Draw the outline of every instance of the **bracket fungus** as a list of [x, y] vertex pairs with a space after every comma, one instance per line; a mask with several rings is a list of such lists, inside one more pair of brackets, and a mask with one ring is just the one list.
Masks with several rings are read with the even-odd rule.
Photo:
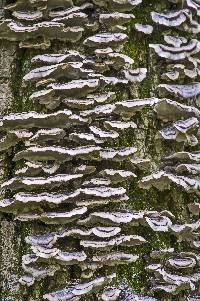
[[197, 134], [199, 122], [197, 118], [193, 117], [185, 120], [179, 120], [172, 124], [163, 128], [163, 129], [159, 131], [159, 133], [158, 137], [162, 137], [163, 139], [170, 140], [175, 140], [178, 142], [185, 142], [189, 144], [190, 145], [194, 146], [198, 144], [198, 140], [195, 134]]
[[150, 47], [154, 49], [157, 54], [158, 55], [163, 58], [165, 58], [169, 60], [177, 61], [182, 60], [195, 54], [198, 54], [200, 50], [200, 45], [198, 40], [194, 39], [190, 41], [189, 41], [187, 45], [175, 46], [167, 46], [160, 44], [150, 44]]
[[189, 289], [194, 290], [196, 284], [199, 280], [198, 265], [198, 256], [191, 252], [185, 253], [178, 253], [173, 251], [166, 254], [166, 257], [161, 258], [157, 258], [156, 262], [147, 266], [147, 270], [155, 275], [155, 283], [153, 288], [152, 286], [152, 291], [164, 291], [173, 295], [177, 295], [181, 292]]
[[198, 83], [182, 84], [160, 84], [158, 87], [159, 93], [163, 96], [173, 95], [176, 98], [181, 99], [194, 98], [198, 98], [200, 93], [200, 83], [196, 82]]
[[111, 239], [111, 240], [102, 241], [88, 240], [80, 241], [80, 245], [87, 249], [88, 248], [96, 248], [100, 250], [103, 249], [108, 249], [112, 248], [116, 246], [136, 246], [141, 244], [146, 243], [146, 241], [143, 237], [135, 235], [128, 235], [130, 236], [125, 235], [121, 235]]
[[60, 300], [60, 296], [62, 296], [63, 301], [70, 300], [78, 300], [83, 296], [87, 294], [90, 294], [94, 292], [98, 292], [103, 286], [111, 282], [116, 276], [115, 274], [112, 274], [105, 277], [99, 277], [86, 283], [82, 283], [72, 286], [71, 284], [69, 288], [66, 288], [61, 291], [55, 291], [57, 292], [47, 294], [43, 296], [45, 300], [54, 301], [58, 301]]
[[200, 111], [196, 108], [192, 106], [188, 106], [178, 102], [170, 100], [171, 99], [160, 99], [154, 106], [154, 110], [156, 113], [158, 118], [166, 122], [170, 121], [174, 121], [185, 118], [187, 119], [188, 118], [194, 117], [198, 119], [199, 119], [200, 115]]
[[[56, 228], [54, 232], [31, 234], [25, 239], [33, 252], [23, 256], [22, 265], [25, 275], [20, 278], [20, 284], [31, 286], [36, 281], [55, 274], [69, 265], [78, 265], [82, 271], [79, 281], [55, 292], [44, 294], [43, 298], [50, 301], [79, 300], [93, 293], [105, 301], [118, 299], [121, 291], [118, 287], [112, 286], [111, 282], [115, 281], [116, 274], [101, 275], [101, 270], [104, 266], [111, 270], [116, 266], [135, 262], [139, 257], [131, 253], [126, 253], [120, 248], [144, 244], [146, 240], [141, 236], [126, 232], [126, 225], [144, 225], [159, 231], [166, 231], [168, 221], [166, 217], [158, 213], [130, 212], [118, 210], [118, 204], [124, 204], [128, 199], [126, 186], [119, 185], [120, 182], [126, 182], [137, 176], [134, 172], [138, 169], [142, 171], [148, 168], [150, 160], [136, 157], [137, 148], [132, 144], [128, 148], [125, 144], [114, 146], [124, 131], [137, 129], [137, 125], [131, 118], [137, 111], [154, 100], [147, 100], [136, 106], [132, 105], [132, 114], [128, 113], [127, 100], [116, 103], [117, 95], [113, 91], [116, 85], [127, 87], [131, 83], [144, 81], [148, 70], [142, 67], [134, 69], [134, 59], [122, 53], [122, 49], [128, 38], [125, 32], [129, 22], [133, 19], [132, 9], [143, 2], [140, 0], [97, 0], [89, 1], [55, 0], [28, 1], [18, 0], [6, 6], [6, 10], [10, 15], [10, 19], [3, 19], [0, 23], [0, 39], [17, 41], [22, 48], [44, 49], [42, 53], [32, 57], [30, 70], [24, 75], [23, 84], [33, 86], [33, 91], [29, 98], [33, 102], [41, 104], [41, 112], [21, 112], [2, 116], [0, 120], [1, 137], [0, 150], [5, 152], [20, 144], [13, 159], [17, 166], [11, 179], [7, 179], [0, 186], [10, 196], [0, 200], [0, 211], [15, 214], [15, 220], [46, 223], [46, 229]], [[67, 44], [68, 49], [50, 53], [45, 50], [56, 40]], [[72, 241], [76, 243], [78, 250], [70, 250], [63, 247]]]
[[150, 25], [136, 23], [135, 25], [135, 29], [139, 32], [141, 32], [148, 35], [152, 34], [153, 30], [153, 27]]
[[[154, 170], [140, 180], [139, 184], [141, 188], [149, 190], [153, 187], [161, 191], [168, 189], [171, 200], [175, 205], [177, 196], [173, 187], [177, 185], [186, 197], [185, 191], [190, 194], [185, 198], [189, 200], [188, 208], [191, 215], [183, 221], [178, 220], [179, 214], [175, 217], [161, 212], [159, 216], [155, 213], [143, 215], [147, 220], [142, 219], [142, 224], [148, 223], [155, 231], [163, 227], [176, 238], [178, 250], [182, 249], [184, 241], [184, 248], [187, 252], [176, 252], [173, 248], [163, 249], [158, 249], [150, 254], [151, 259], [147, 268], [149, 275], [149, 284], [151, 295], [158, 296], [162, 299], [193, 300], [198, 300], [198, 288], [200, 279], [198, 262], [199, 240], [199, 189], [200, 185], [199, 172], [199, 110], [198, 106], [199, 98], [199, 39], [198, 35], [200, 31], [199, 12], [200, 5], [199, 0], [168, 0], [169, 4], [162, 12], [162, 6], [156, 8], [161, 10], [151, 12], [152, 19], [158, 28], [163, 31], [163, 37], [164, 43], [157, 44], [152, 41], [149, 46], [160, 59], [159, 64], [161, 71], [157, 87], [159, 96], [169, 98], [162, 98], [145, 104], [154, 110], [157, 118], [166, 123], [156, 136], [182, 143], [180, 147], [175, 143], [165, 143], [163, 148], [164, 154], [159, 165], [155, 166]], [[124, 293], [125, 297], [121, 300], [139, 300], [139, 295], [134, 299], [134, 292], [129, 299], [128, 293]], [[138, 102], [129, 105], [129, 111], [126, 116], [131, 116], [132, 109]], [[195, 147], [195, 151], [191, 151], [191, 147]]]
[[189, 193], [196, 193], [198, 196], [200, 193], [199, 191], [200, 187], [200, 180], [197, 178], [192, 178], [190, 177], [167, 173], [163, 171], [161, 171], [148, 176], [143, 178], [140, 183], [140, 187], [144, 189], [148, 189], [152, 187], [154, 187], [162, 191], [162, 190], [169, 189], [171, 184], [174, 184], [179, 186], [183, 189]]
[[101, 296], [102, 301], [117, 301], [121, 292], [121, 290], [115, 287], [106, 287], [103, 292]]
[[[128, 208], [126, 202], [129, 198], [128, 193], [130, 181], [138, 176], [137, 171], [148, 173], [153, 169], [157, 171], [140, 179], [140, 188], [148, 189], [154, 187], [160, 190], [169, 189], [171, 185], [176, 185], [181, 189], [198, 197], [200, 193], [200, 153], [198, 152], [200, 111], [192, 103], [198, 103], [200, 91], [199, 74], [199, 61], [200, 43], [197, 36], [200, 31], [199, 19], [199, 0], [168, 0], [173, 4], [170, 11], [158, 12], [151, 12], [152, 20], [159, 26], [169, 27], [169, 31], [164, 33], [163, 37], [166, 44], [156, 44], [152, 42], [149, 46], [161, 59], [161, 81], [157, 87], [160, 96], [173, 97], [173, 99], [151, 97], [127, 99], [130, 84], [143, 81], [148, 73], [144, 66], [134, 66], [134, 59], [123, 53], [122, 48], [129, 39], [126, 29], [134, 17], [134, 8], [138, 5], [142, 4], [142, 0], [92, 0], [87, 2], [83, 0], [74, 1], [70, 0], [18, 0], [6, 6], [6, 10], [10, 15], [10, 19], [1, 19], [0, 24], [0, 39], [18, 42], [19, 47], [43, 50], [39, 54], [32, 57], [30, 69], [24, 76], [23, 83], [33, 88], [29, 100], [40, 104], [40, 112], [22, 112], [1, 116], [0, 121], [1, 138], [0, 143], [0, 151], [6, 153], [13, 147], [18, 146], [12, 160], [16, 163], [10, 179], [5, 179], [1, 186], [6, 195], [0, 200], [0, 211], [14, 214], [14, 219], [24, 222], [40, 222], [46, 231], [42, 233], [32, 233], [24, 239], [30, 246], [31, 253], [22, 256], [22, 265], [25, 275], [21, 277], [20, 283], [29, 286], [46, 277], [53, 277], [61, 270], [65, 272], [68, 266], [78, 266], [80, 270], [79, 276], [74, 283], [67, 283], [65, 288], [58, 288], [55, 292], [45, 293], [42, 299], [52, 301], [87, 300], [92, 293], [101, 301], [157, 301], [154, 297], [137, 294], [126, 286], [118, 285], [116, 274], [110, 272], [117, 271], [118, 266], [133, 263], [139, 259], [137, 247], [147, 243], [146, 234], [140, 236], [140, 228], [146, 227], [158, 237], [159, 232], [167, 232], [177, 238], [179, 244], [182, 240], [196, 250], [200, 248], [199, 235], [200, 223], [197, 219], [200, 213], [200, 206], [196, 200], [189, 203], [188, 208], [194, 219], [184, 224], [177, 221], [175, 216], [167, 210], [160, 211], [152, 210], [138, 211]], [[178, 295], [189, 291], [186, 297], [195, 290], [200, 279], [198, 267], [199, 256], [194, 252], [179, 253], [169, 248], [150, 254], [151, 259], [156, 261], [147, 265], [147, 270], [153, 275], [150, 279], [153, 285], [151, 293], [163, 291], [167, 294]], [[150, 158], [140, 158], [141, 144], [138, 152], [131, 135], [131, 142], [128, 146], [122, 135], [128, 130], [141, 132], [141, 128], [135, 122], [134, 117], [147, 109], [154, 111], [153, 118], [157, 118], [166, 123], [157, 135], [165, 139], [183, 142], [178, 151], [169, 155], [165, 154], [160, 171], [151, 162]], [[154, 26], [135, 23], [135, 30], [149, 35], [154, 31]], [[59, 51], [46, 51], [55, 41], [59, 41]], [[121, 88], [126, 90], [120, 100]], [[195, 147], [196, 152], [191, 152], [190, 147]]]

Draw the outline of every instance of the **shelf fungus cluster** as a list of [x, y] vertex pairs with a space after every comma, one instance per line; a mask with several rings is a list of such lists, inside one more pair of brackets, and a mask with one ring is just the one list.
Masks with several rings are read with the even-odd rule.
[[[152, 283], [152, 291], [157, 292], [163, 292], [174, 295], [189, 291], [195, 291], [198, 287], [198, 283], [200, 279], [199, 268], [199, 255], [191, 252], [182, 252], [178, 253], [171, 249], [161, 249], [155, 250], [150, 254], [151, 259], [149, 264], [146, 269], [155, 276], [155, 283]], [[189, 299], [183, 299], [186, 300], [191, 300]], [[153, 261], [153, 263], [150, 262]]]
[[[160, 213], [153, 211], [134, 212], [124, 208], [128, 198], [124, 183], [137, 177], [137, 170], [149, 169], [149, 160], [137, 157], [137, 149], [133, 146], [116, 146], [118, 139], [123, 131], [137, 128], [137, 124], [131, 118], [146, 105], [154, 103], [155, 99], [145, 100], [129, 100], [117, 101], [115, 92], [111, 92], [115, 86], [125, 87], [132, 83], [142, 81], [146, 76], [147, 68], [134, 68], [134, 60], [121, 52], [122, 48], [127, 39], [126, 24], [135, 16], [131, 13], [135, 6], [142, 4], [141, 0], [111, 0], [76, 1], [75, 6], [72, 0], [57, 0], [27, 1], [19, 0], [5, 7], [11, 19], [2, 20], [0, 24], [0, 38], [19, 42], [20, 47], [27, 48], [47, 49], [55, 39], [66, 43], [68, 48], [56, 53], [48, 52], [33, 56], [31, 63], [31, 69], [23, 78], [24, 84], [31, 84], [35, 89], [30, 97], [33, 102], [38, 103], [45, 109], [40, 112], [30, 112], [14, 113], [1, 117], [0, 124], [1, 132], [0, 151], [7, 152], [14, 146], [16, 150], [13, 160], [17, 166], [12, 178], [2, 183], [1, 187], [5, 192], [5, 198], [0, 201], [0, 211], [15, 214], [15, 219], [23, 222], [34, 221], [46, 224], [46, 232], [28, 236], [25, 241], [30, 245], [30, 253], [23, 256], [22, 265], [25, 273], [20, 280], [20, 284], [31, 286], [34, 282], [49, 276], [57, 276], [60, 270], [65, 271], [70, 266], [74, 266], [78, 269], [76, 282], [67, 284], [54, 292], [46, 292], [42, 298], [51, 301], [79, 300], [96, 293], [98, 300], [111, 301], [119, 300], [124, 295], [116, 281], [117, 266], [133, 263], [138, 259], [138, 255], [128, 252], [129, 248], [147, 244], [146, 238], [137, 234], [136, 226], [149, 227], [152, 231], [167, 232], [172, 225], [170, 213], [165, 211]], [[51, 232], [51, 225], [58, 230]], [[197, 127], [196, 122], [188, 127]], [[148, 300], [141, 296], [139, 300]]]
[[[175, 141], [177, 146], [177, 151], [173, 153], [170, 144], [166, 143], [167, 154], [165, 154], [160, 167], [156, 167], [153, 173], [142, 178], [138, 186], [144, 189], [149, 189], [153, 187], [161, 191], [171, 189], [175, 186], [179, 187], [180, 191], [186, 192], [190, 201], [187, 208], [191, 218], [187, 219], [186, 223], [175, 221], [169, 228], [170, 233], [175, 236], [177, 242], [182, 246], [181, 250], [187, 250], [187, 252], [180, 252], [173, 248], [159, 249], [154, 250], [150, 255], [149, 264], [146, 268], [150, 276], [150, 280], [151, 292], [156, 295], [167, 296], [166, 298], [179, 298], [176, 300], [199, 300], [198, 294], [200, 278], [199, 269], [199, 250], [200, 246], [199, 241], [200, 219], [199, 221], [200, 205], [198, 202], [200, 194], [200, 162], [199, 141], [199, 122], [200, 118], [199, 101], [200, 90], [199, 73], [199, 65], [200, 43], [198, 37], [200, 28], [199, 17], [200, 1], [187, 1], [169, 0], [173, 5], [173, 9], [169, 11], [153, 12], [151, 14], [152, 19], [158, 28], [163, 30], [163, 35], [164, 43], [156, 44], [151, 43], [150, 47], [160, 59], [160, 82], [157, 88], [160, 99], [151, 100], [148, 105], [152, 106], [158, 118], [164, 126], [159, 131], [157, 138], [167, 141]], [[171, 194], [172, 202], [176, 202], [172, 195]]]
[[[133, 132], [138, 127], [133, 118], [145, 108], [152, 108], [162, 125], [155, 138], [178, 143], [181, 150], [164, 156], [161, 168], [141, 179], [139, 185], [143, 189], [154, 187], [160, 190], [169, 189], [171, 185], [176, 185], [197, 199], [200, 195], [200, 153], [198, 149], [200, 134], [200, 110], [192, 104], [199, 102], [200, 97], [199, 66], [200, 43], [198, 39], [200, 6], [199, 0], [169, 0], [174, 10], [161, 12], [152, 12], [151, 17], [155, 26], [135, 23], [134, 29], [142, 34], [152, 35], [157, 26], [163, 30], [163, 44], [149, 44], [150, 49], [159, 57], [161, 81], [158, 86], [158, 98], [154, 97], [141, 99], [119, 99], [117, 91], [129, 88], [131, 84], [143, 81], [148, 73], [145, 67], [134, 68], [134, 59], [123, 53], [123, 47], [128, 39], [127, 26], [134, 17], [133, 13], [136, 6], [141, 4], [143, 0], [39, 0], [18, 0], [5, 7], [6, 15], [10, 18], [0, 20], [0, 38], [17, 42], [21, 48], [40, 49], [32, 56], [30, 69], [23, 78], [23, 85], [33, 87], [29, 100], [39, 105], [40, 111], [14, 113], [0, 117], [0, 152], [9, 152], [14, 147], [13, 161], [15, 168], [10, 179], [5, 180], [1, 185], [5, 197], [0, 200], [0, 212], [13, 214], [16, 221], [39, 223], [44, 226], [44, 233], [32, 233], [24, 239], [29, 246], [29, 253], [23, 256], [22, 263], [24, 274], [19, 280], [22, 285], [32, 286], [35, 282], [48, 277], [55, 277], [73, 268], [76, 272], [76, 281], [67, 282], [66, 287], [59, 287], [53, 292], [46, 291], [42, 299], [51, 301], [86, 300], [95, 295], [99, 301], [156, 301], [160, 290], [168, 294], [186, 296], [186, 300], [199, 300], [197, 288], [200, 279], [198, 250], [200, 246], [199, 234], [200, 226], [200, 203], [191, 201], [188, 205], [192, 220], [184, 224], [178, 223], [174, 215], [166, 209], [160, 212], [153, 210], [134, 211], [127, 206], [128, 196], [127, 188], [129, 183], [136, 180], [138, 172], [152, 170], [150, 159], [141, 158], [133, 142], [130, 146], [123, 145], [121, 138], [125, 131]], [[119, 283], [117, 275], [118, 266], [132, 264], [139, 259], [136, 249], [148, 243], [147, 238], [139, 228], [155, 232], [166, 232], [176, 237], [177, 241], [187, 243], [193, 251], [187, 252], [178, 252], [172, 249], [160, 249], [152, 252], [146, 269], [154, 278], [150, 278], [152, 290], [149, 295], [137, 294], [125, 285]], [[58, 46], [48, 50], [58, 40]]]

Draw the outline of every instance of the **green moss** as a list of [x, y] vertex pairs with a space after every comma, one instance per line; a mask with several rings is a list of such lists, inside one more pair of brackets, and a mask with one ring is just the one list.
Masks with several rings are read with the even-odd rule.
[[38, 53], [32, 50], [22, 49], [18, 48], [17, 53], [16, 59], [13, 64], [12, 68], [11, 87], [13, 98], [12, 104], [10, 108], [11, 113], [12, 112], [26, 112], [35, 110], [36, 111], [40, 111], [43, 109], [38, 103], [34, 103], [31, 99], [30, 101], [30, 96], [33, 92], [35, 88], [32, 84], [23, 81], [23, 78], [31, 68], [31, 58]]

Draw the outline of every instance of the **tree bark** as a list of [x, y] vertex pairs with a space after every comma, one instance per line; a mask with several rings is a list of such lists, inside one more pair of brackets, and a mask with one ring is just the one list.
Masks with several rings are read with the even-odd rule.
[[[48, 291], [56, 290], [58, 286], [65, 286], [66, 281], [76, 274], [76, 270], [69, 268], [68, 272], [64, 272], [40, 281], [30, 288], [25, 288], [20, 285], [18, 281], [22, 274], [21, 259], [29, 250], [25, 240], [25, 236], [35, 233], [41, 233], [47, 230], [49, 227], [37, 222], [22, 223], [14, 220], [14, 217], [8, 214], [1, 214], [0, 229], [0, 300], [5, 301], [41, 301], [44, 294]], [[118, 99], [123, 99], [124, 95], [130, 98], [141, 98], [157, 96], [156, 87], [160, 81], [159, 77], [162, 64], [153, 51], [149, 48], [149, 44], [158, 42], [161, 38], [162, 33], [160, 28], [155, 26], [155, 30], [153, 34], [149, 36], [145, 36], [141, 33], [134, 30], [134, 23], [138, 23], [153, 24], [149, 12], [157, 10], [163, 11], [166, 8], [170, 8], [170, 4], [166, 3], [168, 1], [150, 0], [144, 0], [142, 6], [137, 7], [134, 11], [135, 19], [129, 28], [129, 40], [124, 48], [124, 53], [135, 59], [135, 67], [140, 66], [148, 68], [148, 77], [142, 82], [131, 85], [130, 88], [122, 92], [117, 90]], [[30, 67], [30, 59], [35, 55], [43, 51], [20, 49], [17, 43], [0, 41], [0, 108], [1, 114], [12, 112], [30, 111], [33, 109], [40, 110], [37, 106], [32, 104], [29, 99], [30, 92], [29, 88], [23, 86], [22, 79]], [[160, 247], [164, 248], [173, 247], [178, 251], [187, 249], [183, 244], [179, 244], [169, 233], [154, 233], [153, 231], [136, 227], [135, 234], [144, 236], [148, 241], [148, 245], [137, 248], [133, 248], [133, 252], [140, 255], [140, 260], [133, 264], [118, 269], [119, 277], [121, 280], [126, 279], [134, 291], [148, 293], [150, 275], [145, 269], [148, 263], [148, 256], [151, 251]], [[168, 210], [172, 212], [179, 221], [183, 223], [189, 221], [189, 216], [185, 205], [190, 202], [193, 197], [179, 189], [174, 187], [170, 190], [163, 192], [153, 189], [147, 191], [140, 189], [136, 180], [130, 183], [129, 194], [129, 207], [134, 210], [158, 210], [156, 211]], [[132, 145], [136, 146], [139, 150], [141, 156], [151, 159], [155, 167], [162, 163], [162, 157], [173, 150], [177, 151], [183, 148], [174, 143], [168, 144], [155, 139], [160, 123], [152, 113], [151, 109], [136, 115], [136, 120], [138, 125], [138, 129], [130, 132], [121, 138], [120, 143], [127, 146]], [[1, 182], [12, 177], [15, 164], [11, 161], [15, 152], [15, 148], [2, 158], [0, 173]], [[175, 297], [159, 296], [160, 300], [180, 300]], [[2, 14], [4, 5], [6, 1], [0, 1], [0, 17]], [[51, 53], [59, 48], [58, 42], [52, 47]]]

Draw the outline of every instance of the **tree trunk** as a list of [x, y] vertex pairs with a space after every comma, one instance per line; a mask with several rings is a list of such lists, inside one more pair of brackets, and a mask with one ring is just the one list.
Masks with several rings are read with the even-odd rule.
[[[50, 277], [35, 282], [33, 286], [27, 288], [19, 284], [19, 279], [23, 275], [22, 262], [22, 256], [30, 252], [30, 247], [24, 242], [27, 235], [56, 231], [60, 226], [49, 226], [37, 221], [27, 222], [22, 222], [15, 220], [15, 216], [11, 214], [1, 213], [0, 244], [0, 301], [41, 301], [46, 293], [54, 291], [66, 286], [66, 281], [74, 280], [80, 272], [75, 268], [69, 268]], [[173, 8], [174, 4], [165, 1], [153, 0], [143, 0], [142, 4], [136, 7], [133, 11], [135, 18], [131, 23], [128, 29], [129, 39], [122, 51], [136, 61], [133, 68], [144, 67], [148, 69], [147, 77], [141, 82], [133, 83], [127, 89], [115, 88], [117, 100], [159, 97], [157, 87], [161, 81], [161, 70], [165, 70], [166, 62], [157, 56], [149, 44], [163, 42], [163, 28], [152, 22], [150, 12], [155, 11], [162, 11]], [[38, 104], [33, 104], [29, 97], [34, 89], [31, 85], [25, 86], [22, 79], [31, 67], [31, 59], [36, 55], [44, 52], [43, 50], [21, 49], [18, 42], [0, 40], [0, 92], [1, 114], [4, 115], [13, 112], [26, 112], [35, 110], [40, 112], [41, 108]], [[147, 265], [151, 262], [150, 253], [157, 248], [174, 248], [178, 252], [191, 250], [186, 242], [177, 242], [177, 238], [169, 232], [155, 232], [149, 228], [140, 226], [133, 229], [134, 234], [141, 235], [149, 242], [145, 245], [131, 248], [132, 253], [140, 256], [139, 260], [131, 264], [117, 268], [118, 280], [120, 284], [125, 279], [133, 291], [151, 295], [159, 300], [180, 300], [188, 294], [184, 292], [174, 296], [163, 292], [149, 293], [150, 288], [154, 283], [151, 278], [153, 274], [146, 270]], [[137, 124], [138, 128], [127, 132], [120, 137], [118, 144], [124, 146], [136, 146], [139, 151], [139, 157], [151, 159], [152, 171], [162, 169], [163, 157], [174, 152], [192, 149], [185, 147], [184, 143], [171, 142], [156, 139], [158, 131], [164, 124], [156, 118], [151, 106], [134, 116], [134, 120]], [[173, 224], [177, 222], [183, 224], [190, 221], [187, 204], [195, 200], [198, 201], [198, 197], [187, 193], [183, 189], [172, 185], [170, 189], [163, 191], [152, 188], [146, 191], [139, 187], [139, 183], [144, 176], [152, 173], [148, 170], [138, 173], [136, 180], [132, 180], [127, 183], [129, 200], [128, 207], [132, 211], [153, 210], [160, 212], [168, 209], [174, 216]], [[18, 146], [16, 146], [1, 156], [1, 182], [13, 178], [16, 163], [12, 161]], [[154, 26], [154, 31], [150, 36], [135, 30], [134, 23], [150, 24]], [[66, 47], [64, 42], [53, 42], [50, 52], [55, 53]], [[0, 16], [6, 19], [3, 8], [8, 3], [0, 0]], [[186, 99], [184, 103], [194, 105], [194, 99]], [[94, 295], [90, 300], [97, 300]]]

